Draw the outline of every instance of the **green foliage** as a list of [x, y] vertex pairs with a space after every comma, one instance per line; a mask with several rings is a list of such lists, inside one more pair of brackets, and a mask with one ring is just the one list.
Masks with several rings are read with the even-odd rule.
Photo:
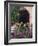
[[17, 7], [15, 6], [11, 12], [11, 21], [12, 21], [16, 22], [17, 21], [17, 17], [19, 12], [19, 7]]

